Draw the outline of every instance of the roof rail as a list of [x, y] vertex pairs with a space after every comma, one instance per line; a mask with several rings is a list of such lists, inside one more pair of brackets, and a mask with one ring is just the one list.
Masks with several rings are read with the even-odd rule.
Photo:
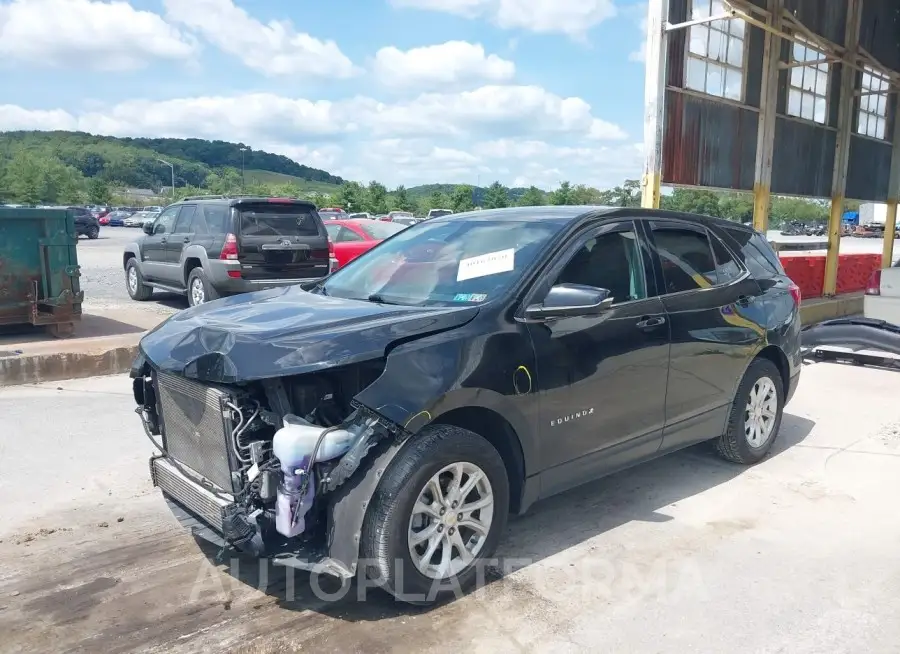
[[185, 196], [178, 201], [191, 201], [209, 199], [225, 199], [229, 196], [221, 195], [214, 195], [211, 194], [207, 195]]

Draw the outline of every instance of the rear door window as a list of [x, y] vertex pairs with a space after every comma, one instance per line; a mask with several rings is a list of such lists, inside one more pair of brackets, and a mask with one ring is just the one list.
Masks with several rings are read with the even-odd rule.
[[229, 212], [229, 208], [225, 206], [219, 206], [211, 205], [202, 207], [203, 216], [206, 227], [210, 233], [220, 235], [225, 234], [231, 231], [227, 226], [227, 220]]
[[697, 230], [666, 225], [662, 226], [653, 225], [653, 236], [664, 274], [665, 292], [669, 294], [709, 287], [718, 284], [715, 259], [714, 259], [707, 234]]
[[268, 204], [266, 205], [252, 205], [248, 207], [241, 206], [239, 210], [241, 234], [245, 236], [273, 237], [292, 236], [319, 236], [319, 228], [315, 213], [311, 208], [300, 205]]
[[741, 277], [743, 271], [731, 254], [719, 239], [714, 235], [710, 235], [710, 240], [716, 264], [716, 274], [719, 284], [726, 284]]

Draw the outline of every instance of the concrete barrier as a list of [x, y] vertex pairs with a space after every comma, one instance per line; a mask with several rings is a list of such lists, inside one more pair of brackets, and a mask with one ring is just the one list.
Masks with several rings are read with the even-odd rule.
[[5, 350], [0, 353], [0, 386], [7, 386], [123, 373], [128, 371], [137, 353], [139, 340], [142, 334], [126, 335], [84, 339], [68, 342], [55, 342], [33, 343], [20, 350]]

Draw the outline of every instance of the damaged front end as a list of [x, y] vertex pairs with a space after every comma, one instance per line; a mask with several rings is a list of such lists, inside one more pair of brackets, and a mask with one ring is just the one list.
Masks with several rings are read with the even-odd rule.
[[868, 365], [893, 368], [900, 367], [900, 326], [881, 320], [859, 317], [828, 320], [805, 327], [801, 332], [801, 351], [805, 359], [828, 361], [849, 362], [859, 365]]
[[258, 556], [272, 558], [275, 563], [350, 578], [356, 573], [359, 537], [367, 504], [385, 464], [397, 451], [407, 432], [352, 398], [382, 374], [384, 363], [380, 359], [314, 373], [229, 385], [201, 382], [157, 369], [141, 355], [132, 370], [134, 394], [144, 429], [160, 454], [150, 458], [151, 477], [182, 524], [203, 539]]

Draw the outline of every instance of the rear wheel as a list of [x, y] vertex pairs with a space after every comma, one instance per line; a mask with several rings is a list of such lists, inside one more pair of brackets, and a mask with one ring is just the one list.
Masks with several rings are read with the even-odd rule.
[[190, 271], [187, 284], [187, 293], [188, 301], [190, 306], [196, 306], [219, 298], [219, 295], [209, 282], [207, 277], [201, 267], [196, 267]]
[[475, 433], [454, 426], [436, 425], [426, 429], [405, 446], [386, 472], [374, 496], [363, 526], [360, 556], [369, 576], [402, 601], [418, 604], [432, 603], [447, 593], [468, 588], [478, 579], [479, 565], [492, 555], [505, 527], [509, 508], [509, 483], [504, 462], [495, 448]]
[[763, 459], [771, 448], [778, 434], [782, 418], [784, 402], [783, 380], [777, 367], [769, 359], [759, 358], [750, 363], [736, 395], [731, 411], [725, 434], [715, 441], [717, 451], [724, 459], [741, 464], [753, 464]]
[[135, 258], [130, 258], [126, 266], [126, 286], [130, 297], [135, 300], [140, 301], [145, 301], [150, 299], [153, 293], [153, 288], [144, 284], [142, 275], [138, 267]]

